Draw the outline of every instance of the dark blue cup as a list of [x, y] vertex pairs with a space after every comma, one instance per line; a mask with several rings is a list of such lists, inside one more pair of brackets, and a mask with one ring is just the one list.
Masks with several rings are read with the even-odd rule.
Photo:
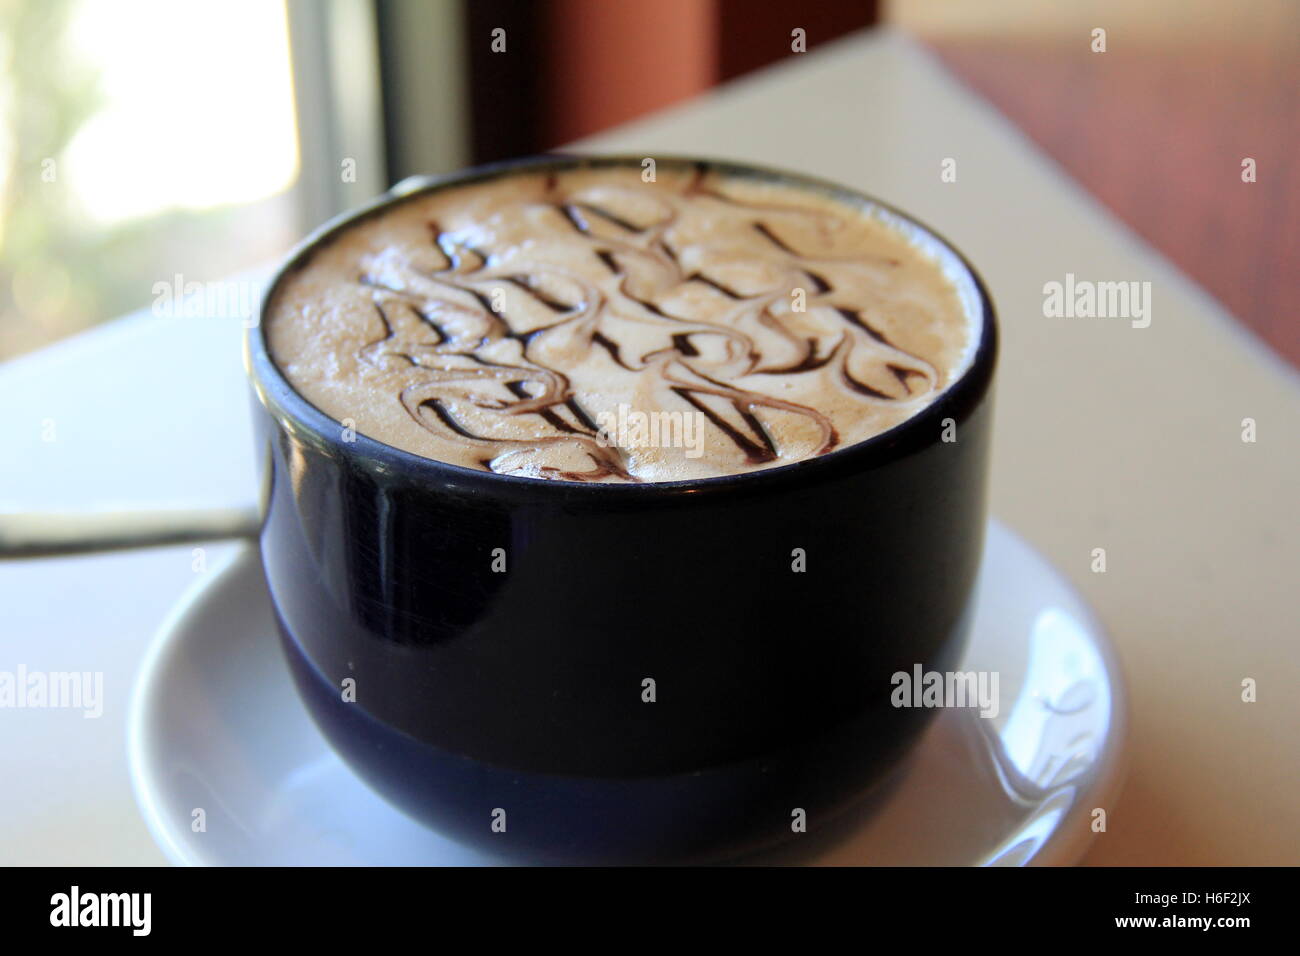
[[[928, 229], [868, 197], [805, 177], [724, 163], [656, 158], [660, 166], [686, 163], [815, 189], [889, 215], [948, 268], [981, 336], [970, 367], [921, 413], [879, 436], [794, 465], [697, 481], [643, 484], [587, 484], [497, 475], [429, 460], [347, 431], [296, 392], [273, 363], [260, 325], [248, 332], [247, 361], [255, 393], [256, 432], [266, 487], [261, 549], [283, 643], [300, 695], [329, 742], [369, 785], [407, 813], [459, 841], [522, 859], [595, 862], [666, 862], [722, 859], [793, 839], [799, 810], [816, 830], [881, 779], [915, 741], [932, 711], [891, 707], [893, 673], [956, 668], [963, 652], [985, 523], [985, 485], [997, 327], [983, 283], [958, 252]], [[469, 171], [382, 199], [321, 229], [294, 252], [280, 275], [299, 268], [338, 231], [413, 195], [528, 169], [561, 169], [583, 164], [641, 164], [639, 158], [549, 157]], [[806, 570], [794, 571], [796, 548], [805, 556]]]

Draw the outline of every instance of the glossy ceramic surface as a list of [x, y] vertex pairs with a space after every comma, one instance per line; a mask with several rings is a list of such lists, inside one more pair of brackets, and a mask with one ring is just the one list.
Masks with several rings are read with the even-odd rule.
[[[1084, 603], [1048, 563], [996, 522], [990, 525], [970, 643], [961, 668], [999, 672], [999, 714], [984, 720], [968, 709], [942, 710], [900, 770], [829, 826], [811, 818], [812, 830], [778, 853], [748, 858], [746, 862], [845, 865], [1033, 865], [1074, 863], [1101, 834], [1092, 830], [1096, 808], [1112, 813], [1121, 776], [1126, 707], [1122, 682], [1109, 641]], [[174, 863], [193, 865], [470, 865], [533, 862], [529, 854], [516, 852], [509, 831], [495, 836], [499, 853], [468, 849], [401, 814], [367, 787], [332, 750], [302, 709], [276, 641], [274, 616], [255, 551], [249, 548], [192, 590], [162, 628], [136, 682], [130, 722], [129, 753], [137, 800], [155, 838]], [[194, 829], [194, 810], [203, 809], [205, 830]]]

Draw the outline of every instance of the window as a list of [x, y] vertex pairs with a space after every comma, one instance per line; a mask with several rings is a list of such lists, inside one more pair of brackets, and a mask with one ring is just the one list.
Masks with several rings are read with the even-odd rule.
[[301, 171], [285, 5], [268, 0], [189, 0], [14, 0], [0, 8], [0, 359], [20, 354], [98, 322], [149, 305], [157, 281], [210, 281], [274, 259], [302, 234], [296, 189]]

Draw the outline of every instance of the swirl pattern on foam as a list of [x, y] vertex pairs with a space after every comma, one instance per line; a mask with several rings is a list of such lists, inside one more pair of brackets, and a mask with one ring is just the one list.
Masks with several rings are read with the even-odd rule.
[[412, 198], [343, 231], [282, 281], [268, 314], [271, 353], [294, 387], [322, 410], [371, 437], [431, 458], [508, 474], [577, 481], [665, 481], [743, 472], [815, 457], [889, 429], [926, 406], [962, 369], [972, 333], [957, 293], [940, 266], [881, 219], [807, 189], [718, 175], [705, 167], [663, 170], [648, 184], [636, 168], [598, 167], [547, 173], [527, 172]]

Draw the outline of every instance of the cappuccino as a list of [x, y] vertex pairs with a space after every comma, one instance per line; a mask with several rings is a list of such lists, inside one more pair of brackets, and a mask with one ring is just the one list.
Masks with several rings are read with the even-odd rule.
[[271, 356], [293, 387], [317, 408], [362, 435], [429, 459], [502, 474], [563, 481], [654, 482], [701, 479], [787, 465], [833, 452], [891, 429], [925, 408], [967, 369], [978, 342], [979, 319], [943, 257], [884, 209], [799, 183], [719, 171], [705, 164], [662, 164], [651, 182], [638, 165], [575, 166], [569, 170], [509, 172], [498, 177], [414, 194], [344, 228], [282, 279], [264, 315]]

